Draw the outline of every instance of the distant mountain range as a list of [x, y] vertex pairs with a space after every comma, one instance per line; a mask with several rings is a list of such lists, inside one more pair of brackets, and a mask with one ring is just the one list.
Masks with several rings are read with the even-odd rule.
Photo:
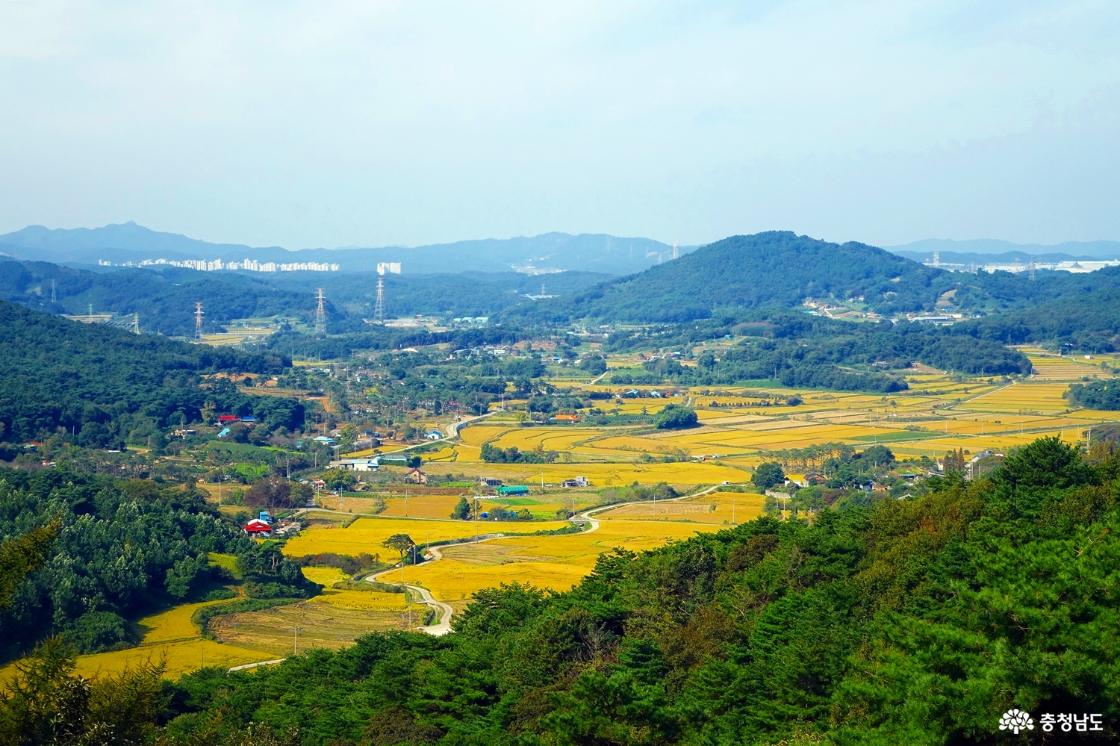
[[930, 261], [937, 251], [941, 262], [951, 264], [1006, 264], [1036, 262], [1054, 262], [1080, 260], [1120, 259], [1120, 241], [1065, 242], [1051, 245], [1035, 244], [1020, 244], [998, 240], [985, 239], [969, 240], [928, 239], [897, 246], [885, 247], [892, 252], [920, 262]]
[[[631, 275], [569, 271], [537, 276], [514, 272], [455, 272], [450, 260], [441, 272], [408, 272], [386, 278], [386, 303], [390, 317], [436, 314], [442, 317], [487, 316], [508, 323], [591, 320], [627, 322], [683, 322], [710, 318], [725, 319], [766, 318], [770, 311], [795, 309], [809, 298], [893, 317], [912, 312], [953, 310], [987, 316], [1015, 313], [1018, 327], [992, 326], [992, 338], [1011, 343], [1021, 329], [1038, 327], [1040, 318], [1087, 331], [1079, 347], [1110, 349], [1120, 294], [1120, 266], [1083, 274], [1040, 270], [1030, 275], [952, 272], [927, 266], [886, 250], [858, 243], [836, 244], [789, 232], [775, 231], [727, 238]], [[316, 288], [326, 289], [328, 330], [333, 333], [364, 330], [373, 312], [374, 283], [370, 272], [204, 272], [165, 266], [149, 268], [88, 268], [0, 258], [0, 298], [54, 313], [83, 314], [90, 310], [121, 315], [139, 313], [142, 329], [180, 335], [192, 332], [194, 302], [204, 302], [207, 330], [215, 330], [237, 319], [278, 316], [307, 324], [313, 320]], [[1055, 339], [1062, 329], [1049, 327], [1039, 333]], [[591, 237], [567, 237], [572, 245]]]
[[[574, 270], [622, 276], [639, 272], [672, 259], [672, 246], [652, 239], [595, 234], [548, 233], [529, 237], [469, 240], [412, 247], [362, 247], [316, 248], [292, 250], [277, 246], [260, 247], [198, 240], [183, 235], [152, 230], [132, 222], [93, 228], [61, 229], [33, 226], [0, 236], [0, 253], [19, 259], [90, 265], [105, 260], [117, 265], [162, 259], [170, 261], [205, 260], [239, 261], [247, 258], [260, 262], [294, 263], [311, 262], [337, 264], [342, 272], [373, 272], [378, 262], [402, 262], [404, 274], [475, 272], [514, 272], [533, 274]], [[1023, 244], [987, 239], [970, 240], [928, 239], [886, 248], [890, 252], [918, 262], [928, 262], [937, 251], [943, 264], [1004, 264], [1082, 260], [1120, 259], [1120, 241], [1067, 242], [1049, 245]], [[679, 254], [687, 254], [697, 247], [681, 247]]]
[[212, 243], [177, 234], [155, 231], [130, 222], [97, 228], [53, 229], [34, 225], [0, 236], [0, 253], [19, 259], [88, 265], [103, 261], [119, 264], [161, 259], [176, 261], [220, 259], [227, 262], [249, 258], [261, 262], [306, 262], [337, 263], [344, 272], [373, 272], [378, 262], [402, 262], [404, 274], [463, 272], [518, 272], [530, 274], [575, 270], [618, 275], [637, 272], [671, 258], [672, 246], [647, 238], [625, 238], [600, 234], [547, 233], [540, 236], [473, 240], [413, 247], [325, 248], [290, 250], [280, 247], [252, 247], [243, 245]]

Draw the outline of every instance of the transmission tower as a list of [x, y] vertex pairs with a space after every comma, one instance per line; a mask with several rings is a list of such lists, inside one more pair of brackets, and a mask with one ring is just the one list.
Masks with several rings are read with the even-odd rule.
[[57, 303], [57, 297], [56, 280], [52, 278], [51, 283], [51, 303]]
[[133, 334], [140, 335], [141, 333], [139, 318], [139, 314], [134, 312], [132, 318], [130, 326], [130, 330]]
[[1033, 259], [1029, 262], [1028, 269], [1028, 276], [1030, 281], [1036, 280], [1036, 264]]
[[194, 314], [195, 316], [195, 339], [201, 341], [202, 335], [204, 311], [202, 302], [196, 302]]
[[326, 330], [325, 305], [325, 298], [323, 288], [317, 288], [317, 295], [316, 321], [315, 328], [317, 334], [324, 335]]
[[679, 248], [676, 242], [672, 246], [672, 259], [676, 261], [679, 257]]
[[384, 324], [384, 277], [383, 272], [379, 269], [376, 285], [376, 296], [374, 314], [374, 320], [380, 324]]
[[376, 299], [374, 313], [374, 319], [376, 323], [383, 324], [385, 316], [384, 295], [384, 276], [387, 274], [401, 274], [401, 262], [381, 262], [377, 264], [377, 274]]

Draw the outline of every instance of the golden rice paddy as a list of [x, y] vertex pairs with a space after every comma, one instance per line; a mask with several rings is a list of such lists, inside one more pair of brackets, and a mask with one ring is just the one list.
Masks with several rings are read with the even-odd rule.
[[494, 533], [512, 533], [556, 529], [568, 525], [566, 521], [531, 522], [466, 521], [393, 518], [359, 518], [347, 527], [313, 526], [284, 544], [284, 553], [295, 557], [323, 553], [333, 553], [350, 556], [361, 554], [380, 555], [388, 559], [394, 558], [395, 551], [384, 547], [384, 540], [395, 534], [408, 534], [417, 545]]
[[457, 607], [464, 605], [478, 590], [504, 583], [519, 582], [553, 590], [567, 590], [591, 572], [599, 555], [617, 547], [634, 551], [642, 551], [659, 547], [670, 541], [688, 538], [700, 532], [717, 530], [727, 527], [721, 523], [679, 520], [661, 520], [647, 516], [636, 518], [609, 518], [609, 512], [600, 514], [600, 530], [590, 533], [503, 538], [442, 549], [443, 560], [393, 571], [382, 578], [387, 582], [406, 582], [425, 586], [438, 598]]
[[[244, 644], [228, 644], [203, 638], [190, 618], [199, 608], [229, 602], [225, 601], [210, 601], [178, 605], [168, 610], [140, 619], [139, 624], [144, 631], [141, 645], [123, 650], [77, 656], [75, 672], [87, 677], [115, 674], [146, 664], [164, 664], [164, 678], [177, 678], [183, 674], [207, 666], [228, 667], [270, 659], [268, 652], [248, 641]], [[0, 671], [0, 682], [9, 679], [14, 673], [14, 666], [10, 665]]]

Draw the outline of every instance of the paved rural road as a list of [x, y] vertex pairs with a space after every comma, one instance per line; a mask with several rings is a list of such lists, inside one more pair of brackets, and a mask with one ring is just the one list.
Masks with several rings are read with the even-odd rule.
[[703, 496], [717, 490], [720, 485], [714, 485], [703, 490], [660, 501], [633, 501], [602, 506], [590, 509], [576, 515], [569, 519], [574, 523], [579, 524], [585, 522], [591, 525], [584, 533], [590, 533], [598, 530], [600, 526], [600, 521], [592, 516], [599, 513], [636, 504], [653, 502], [653, 504], [679, 501]]
[[503, 410], [494, 410], [478, 416], [468, 418], [448, 424], [445, 428], [448, 436], [442, 440], [451, 439], [457, 437], [460, 429], [465, 426], [472, 423], [489, 417]]

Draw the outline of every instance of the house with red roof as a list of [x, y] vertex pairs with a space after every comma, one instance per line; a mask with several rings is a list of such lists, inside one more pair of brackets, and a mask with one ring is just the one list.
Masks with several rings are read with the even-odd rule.
[[256, 518], [248, 521], [243, 527], [244, 532], [251, 536], [266, 538], [271, 536], [273, 528], [268, 522]]

